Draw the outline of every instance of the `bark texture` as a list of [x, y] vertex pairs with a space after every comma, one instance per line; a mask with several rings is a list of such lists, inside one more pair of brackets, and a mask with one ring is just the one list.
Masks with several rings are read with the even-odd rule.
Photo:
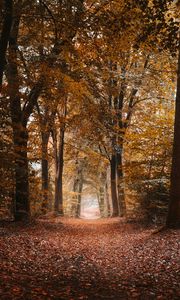
[[122, 217], [126, 215], [126, 205], [125, 200], [124, 183], [123, 165], [122, 158], [122, 153], [118, 153], [116, 154], [116, 158], [117, 176], [117, 192], [118, 196], [119, 212], [119, 216]]
[[59, 144], [58, 148], [56, 152], [56, 163], [55, 161], [56, 166], [55, 185], [55, 197], [54, 208], [54, 212], [59, 214], [62, 215], [64, 214], [63, 209], [63, 186], [62, 182], [63, 178], [63, 164], [64, 146], [64, 132], [65, 130], [63, 125], [63, 128], [60, 128], [59, 140]]
[[175, 114], [174, 135], [173, 154], [172, 161], [171, 180], [170, 195], [170, 199], [168, 213], [166, 223], [167, 227], [172, 228], [180, 228], [180, 50], [179, 48], [178, 61], [177, 83], [176, 102]]
[[116, 156], [113, 154], [111, 158], [110, 164], [111, 166], [111, 190], [112, 206], [112, 217], [118, 216], [119, 214], [118, 204], [117, 193], [116, 176]]
[[41, 133], [42, 141], [42, 198], [43, 196], [42, 203], [42, 212], [45, 213], [48, 211], [49, 205], [48, 193], [49, 187], [49, 181], [48, 158], [48, 149], [49, 133], [43, 132]]

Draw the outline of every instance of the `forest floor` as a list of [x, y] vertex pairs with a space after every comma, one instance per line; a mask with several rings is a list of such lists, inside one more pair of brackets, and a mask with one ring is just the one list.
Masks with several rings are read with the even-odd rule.
[[180, 299], [180, 230], [168, 230], [153, 234], [154, 229], [149, 227], [145, 228], [139, 225], [129, 224], [119, 219], [78, 220], [62, 218], [53, 219], [41, 220], [29, 225], [2, 223], [0, 227], [0, 257], [1, 261], [0, 274], [0, 299], [6, 300], [13, 299], [38, 300], [46, 300], [50, 299], [63, 300], [89, 299], [93, 300], [100, 299], [145, 299], [171, 300]]

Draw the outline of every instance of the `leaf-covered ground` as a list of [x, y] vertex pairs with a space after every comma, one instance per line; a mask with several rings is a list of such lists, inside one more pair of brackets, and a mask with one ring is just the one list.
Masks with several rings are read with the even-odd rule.
[[1, 261], [0, 278], [0, 299], [6, 300], [10, 299], [41, 300], [54, 299], [58, 300], [93, 299], [131, 299], [158, 299], [171, 300], [180, 299], [180, 245], [179, 240], [180, 234], [179, 230], [169, 230], [156, 234], [152, 234], [153, 228], [146, 229], [130, 224], [126, 224], [123, 220], [115, 219], [109, 219], [89, 221], [56, 218], [51, 220], [42, 220], [33, 225], [24, 226], [15, 224], [1, 224], [0, 231], [0, 257]]

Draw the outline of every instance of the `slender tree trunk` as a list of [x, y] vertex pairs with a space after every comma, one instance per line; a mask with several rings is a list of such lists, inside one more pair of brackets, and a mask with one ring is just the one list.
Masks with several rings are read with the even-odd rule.
[[122, 161], [122, 153], [117, 153], [116, 156], [116, 163], [117, 171], [116, 169], [117, 175], [117, 190], [118, 196], [119, 210], [119, 214], [121, 217], [125, 215], [126, 215], [126, 205], [125, 201], [124, 184], [123, 166]]
[[73, 216], [76, 217], [77, 205], [78, 200], [77, 196], [78, 188], [78, 178], [75, 177], [74, 179], [73, 188], [73, 193], [72, 206], [71, 211]]
[[62, 183], [63, 175], [63, 163], [64, 145], [64, 125], [63, 128], [60, 129], [59, 146], [57, 160], [56, 165], [56, 169], [55, 188], [55, 196], [54, 211], [59, 214], [62, 215], [64, 214], [63, 209], [63, 187]]
[[82, 195], [81, 197], [83, 186], [83, 184], [82, 171], [81, 171], [78, 182], [78, 193], [77, 200], [76, 213], [76, 217], [78, 218], [80, 217], [81, 209], [81, 203]]
[[110, 202], [109, 187], [109, 171], [108, 168], [106, 174], [105, 189], [105, 205], [106, 207], [105, 212], [105, 216], [108, 217], [111, 215], [111, 206]]
[[48, 198], [49, 180], [48, 162], [48, 147], [49, 133], [45, 133], [43, 132], [41, 133], [42, 139], [42, 198], [43, 196], [42, 205], [42, 213], [47, 213], [49, 207]]
[[2, 86], [2, 82], [4, 69], [6, 61], [5, 57], [9, 39], [12, 24], [13, 12], [13, 1], [11, 0], [5, 0], [4, 3], [5, 11], [5, 15], [3, 23], [1, 35], [0, 40], [0, 91], [1, 93]]
[[100, 186], [98, 196], [99, 208], [101, 217], [104, 217], [105, 211], [105, 190], [104, 186]]
[[[170, 199], [168, 213], [166, 223], [167, 227], [172, 228], [180, 228], [180, 49], [179, 50], [178, 65], [177, 82], [176, 103], [175, 115], [174, 134], [173, 154], [172, 161], [171, 180], [170, 195]], [[180, 44], [179, 47], [180, 48]]]
[[108, 184], [106, 180], [105, 189], [105, 199], [106, 211], [105, 216], [109, 217], [111, 214], [110, 201], [109, 197]]
[[111, 189], [112, 205], [112, 217], [118, 216], [119, 212], [118, 205], [117, 193], [116, 176], [116, 156], [114, 155], [113, 154], [110, 162], [111, 168]]
[[107, 196], [109, 195], [106, 195], [107, 189], [106, 191], [107, 185], [107, 173], [106, 171], [102, 171], [100, 174], [100, 185], [98, 193], [98, 197], [99, 207], [101, 217], [103, 217], [107, 215], [108, 213], [108, 209], [107, 205], [108, 205], [106, 197]]
[[76, 194], [76, 202], [75, 217], [78, 218], [80, 217], [81, 207], [81, 202], [82, 196], [81, 196], [83, 188], [83, 171], [84, 161], [80, 161], [77, 157], [76, 164], [76, 165], [77, 166], [76, 173], [77, 171], [74, 183], [74, 191]]

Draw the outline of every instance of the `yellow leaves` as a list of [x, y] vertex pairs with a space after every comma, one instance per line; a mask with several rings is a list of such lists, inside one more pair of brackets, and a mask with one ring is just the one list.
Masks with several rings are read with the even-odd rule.
[[125, 157], [127, 161], [132, 161], [138, 164], [139, 172], [145, 172], [144, 168], [148, 166], [148, 162], [153, 161], [153, 164], [157, 164], [157, 166], [162, 164], [161, 160], [165, 161], [168, 167], [170, 163], [170, 156], [172, 145], [173, 132], [174, 110], [174, 103], [172, 102], [167, 103], [166, 101], [160, 100], [151, 100], [151, 102], [142, 102], [139, 107], [135, 112], [131, 125], [128, 130], [126, 134], [126, 140], [128, 141], [127, 145], [125, 142]]
[[63, 78], [64, 86], [67, 93], [72, 95], [77, 98], [76, 100], [83, 97], [84, 94], [88, 93], [87, 88], [86, 90], [86, 85], [81, 81], [76, 81], [74, 80], [70, 77], [66, 75], [64, 75]]

